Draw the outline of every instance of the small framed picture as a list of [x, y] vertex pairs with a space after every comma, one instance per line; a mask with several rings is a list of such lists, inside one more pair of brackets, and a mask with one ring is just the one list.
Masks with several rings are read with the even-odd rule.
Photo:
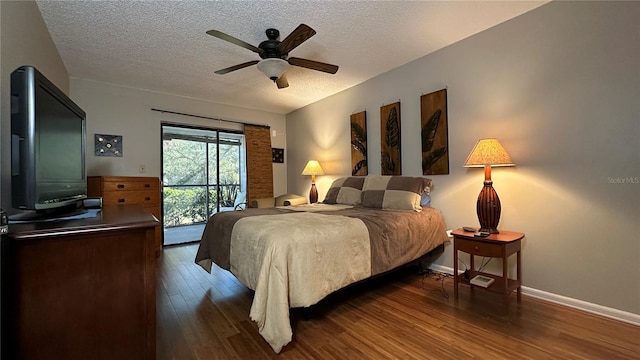
[[284, 149], [282, 148], [272, 148], [272, 162], [275, 163], [284, 163]]
[[95, 134], [95, 156], [123, 157], [123, 149], [122, 136], [118, 135], [111, 135]]

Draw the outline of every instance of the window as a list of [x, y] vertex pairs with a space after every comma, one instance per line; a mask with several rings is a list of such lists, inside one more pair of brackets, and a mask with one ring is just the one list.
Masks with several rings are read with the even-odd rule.
[[[163, 175], [163, 200], [165, 239], [165, 244], [171, 244], [199, 240], [203, 228], [208, 218], [216, 212], [233, 210], [235, 198], [246, 187], [244, 135], [237, 132], [209, 129], [163, 125], [162, 149]], [[175, 233], [181, 233], [178, 239], [173, 239]], [[194, 228], [196, 234], [186, 235], [188, 231], [194, 232]], [[177, 227], [185, 227], [178, 231]]]

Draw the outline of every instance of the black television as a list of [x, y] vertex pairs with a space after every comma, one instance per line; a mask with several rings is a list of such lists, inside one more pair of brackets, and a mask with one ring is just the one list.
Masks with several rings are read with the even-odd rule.
[[86, 113], [34, 67], [30, 66], [22, 66], [11, 73], [11, 192], [12, 208], [26, 210], [23, 214], [38, 214], [33, 217], [73, 212], [81, 207], [82, 200], [86, 198], [87, 188], [85, 163], [86, 135]]

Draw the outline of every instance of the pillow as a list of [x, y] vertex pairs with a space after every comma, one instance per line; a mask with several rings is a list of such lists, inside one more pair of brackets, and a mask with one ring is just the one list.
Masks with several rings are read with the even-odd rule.
[[421, 211], [421, 199], [423, 193], [429, 194], [430, 191], [431, 179], [419, 177], [368, 175], [362, 188], [362, 205], [365, 207], [396, 210], [412, 210]]
[[365, 181], [365, 177], [352, 177], [342, 177], [334, 180], [325, 197], [324, 203], [329, 204], [359, 205], [361, 201], [361, 192]]
[[268, 197], [266, 198], [261, 198], [255, 199], [251, 201], [251, 208], [268, 208], [275, 207], [275, 198], [273, 197]]
[[275, 198], [275, 206], [293, 206], [297, 205], [306, 204], [307, 202], [307, 198], [296, 194], [284, 194]]
[[421, 196], [420, 205], [423, 207], [430, 207], [431, 200], [430, 195], [426, 190], [425, 192], [423, 192]]

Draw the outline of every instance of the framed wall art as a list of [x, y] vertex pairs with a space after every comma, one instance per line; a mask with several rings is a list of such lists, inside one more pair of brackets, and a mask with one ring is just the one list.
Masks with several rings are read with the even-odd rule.
[[421, 108], [421, 130], [422, 152], [422, 165], [423, 175], [438, 175], [449, 174], [448, 131], [447, 96], [447, 89], [443, 89], [432, 93], [421, 96], [420, 100]]
[[95, 134], [95, 148], [94, 155], [96, 156], [123, 157], [123, 147], [122, 136], [118, 135], [111, 135]]
[[367, 150], [366, 112], [367, 111], [363, 111], [350, 116], [351, 136], [351, 162], [352, 176], [363, 176], [368, 175]]
[[380, 107], [381, 135], [381, 175], [402, 175], [401, 162], [401, 135], [400, 102], [391, 104]]
[[282, 148], [272, 148], [272, 162], [275, 163], [284, 163], [284, 149]]

